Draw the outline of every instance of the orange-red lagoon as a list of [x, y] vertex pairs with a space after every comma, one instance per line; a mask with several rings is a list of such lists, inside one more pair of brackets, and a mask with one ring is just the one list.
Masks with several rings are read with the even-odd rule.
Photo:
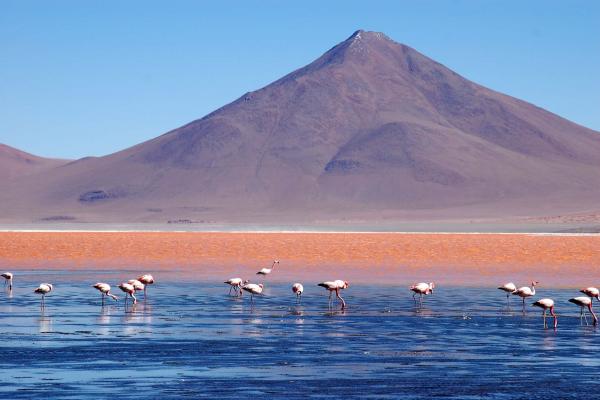
[[356, 282], [402, 284], [415, 280], [430, 280], [451, 285], [481, 285], [496, 284], [508, 279], [524, 283], [534, 278], [547, 286], [600, 285], [600, 236], [592, 235], [485, 234], [335, 233], [138, 232], [0, 232], [0, 264], [1, 268], [80, 269], [148, 269], [187, 275], [201, 279], [218, 279], [232, 275], [250, 276], [261, 267], [270, 265], [271, 259], [281, 260], [278, 273], [268, 278], [279, 281], [342, 278]]

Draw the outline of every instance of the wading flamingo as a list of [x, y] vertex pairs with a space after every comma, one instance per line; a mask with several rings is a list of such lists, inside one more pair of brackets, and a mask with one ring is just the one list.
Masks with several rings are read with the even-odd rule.
[[105, 296], [111, 297], [112, 298], [116, 301], [118, 300], [117, 296], [116, 296], [111, 293], [110, 292], [111, 288], [109, 284], [101, 282], [94, 284], [93, 287], [95, 288], [99, 291], [101, 292], [102, 300], [102, 306], [104, 306], [104, 300]]
[[531, 283], [531, 287], [526, 287], [526, 286], [519, 288], [511, 294], [516, 295], [522, 298], [523, 304], [523, 311], [525, 311], [525, 300], [526, 298], [534, 296], [536, 292], [535, 291], [535, 286], [540, 283], [538, 281], [534, 281]]
[[296, 294], [298, 302], [299, 301], [300, 301], [303, 291], [303, 285], [300, 283], [294, 283], [292, 286], [292, 290], [294, 294]]
[[593, 299], [594, 298], [596, 298], [599, 302], [600, 300], [600, 292], [597, 288], [593, 287], [587, 287], [589, 288], [581, 289], [580, 292], [582, 293]]
[[535, 306], [543, 309], [543, 318], [544, 328], [548, 327], [546, 320], [547, 311], [549, 310], [552, 317], [553, 317], [554, 323], [554, 329], [558, 328], [557, 327], [557, 317], [554, 311], [554, 301], [551, 299], [547, 298], [543, 298], [533, 303], [532, 306]]
[[273, 272], [275, 268], [276, 265], [280, 263], [279, 262], [278, 260], [274, 260], [272, 266], [269, 268], [263, 268], [259, 271], [256, 273], [259, 275], [263, 275], [265, 276]]
[[4, 283], [5, 287], [8, 283], [9, 289], [10, 290], [12, 290], [13, 282], [13, 274], [10, 272], [5, 272], [0, 275], [1, 276], [5, 279]]
[[251, 295], [251, 302], [253, 305], [253, 295], [261, 295], [263, 291], [263, 284], [255, 284], [249, 283], [242, 286], [241, 289], [250, 293]]
[[513, 294], [517, 289], [515, 284], [511, 282], [509, 282], [500, 287], [498, 287], [498, 289], [503, 291], [506, 292], [507, 301], [508, 307], [510, 304], [510, 294]]
[[229, 293], [227, 294], [231, 295], [231, 292], [233, 288], [235, 294], [241, 296], [242, 294], [241, 287], [249, 283], [249, 281], [238, 277], [239, 278], [233, 278], [229, 279], [226, 281], [224, 281], [224, 283], [229, 285], [230, 286]]
[[597, 326], [598, 319], [592, 308], [592, 301], [589, 297], [585, 297], [581, 296], [581, 297], [572, 298], [568, 300], [570, 302], [579, 306], [580, 308], [580, 319], [581, 323], [583, 323], [582, 319], [585, 318], [586, 325], [588, 324], [587, 317], [584, 313], [584, 307], [587, 307], [589, 311], [593, 318], [593, 324]]
[[421, 282], [416, 284], [412, 285], [409, 289], [414, 292], [413, 297], [416, 303], [415, 295], [419, 294], [419, 302], [421, 306], [422, 304], [422, 300], [424, 295], [434, 294], [433, 293], [435, 286], [434, 282], [428, 283]]
[[346, 305], [345, 301], [340, 295], [340, 291], [349, 287], [349, 283], [347, 281], [339, 280], [329, 281], [323, 282], [318, 284], [318, 286], [323, 287], [329, 291], [329, 306], [331, 309], [332, 303], [332, 293], [335, 291], [337, 298], [341, 301], [342, 305], [341, 309], [345, 309]]
[[36, 293], [41, 294], [41, 307], [44, 308], [45, 306], [45, 295], [49, 293], [53, 290], [53, 285], [48, 283], [43, 283], [39, 285], [40, 286], [33, 291]]
[[137, 280], [144, 284], [144, 296], [146, 296], [146, 290], [148, 286], [148, 285], [152, 285], [156, 282], [155, 281], [152, 275], [148, 274], [143, 274], [145, 275], [140, 276]]
[[144, 291], [145, 289], [145, 285], [140, 281], [136, 279], [131, 279], [127, 281], [127, 283], [133, 286], [135, 291], [137, 292], [140, 291]]
[[135, 287], [131, 284], [127, 282], [122, 282], [118, 287], [125, 293], [125, 297], [124, 299], [125, 303], [125, 307], [127, 304], [127, 293], [131, 296], [133, 300], [133, 304], [137, 304], [137, 300], [135, 296]]

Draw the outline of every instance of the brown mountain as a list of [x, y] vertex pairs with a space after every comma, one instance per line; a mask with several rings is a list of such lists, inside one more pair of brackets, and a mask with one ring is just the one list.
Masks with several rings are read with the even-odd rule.
[[10, 181], [21, 178], [25, 176], [34, 174], [66, 164], [69, 160], [54, 159], [39, 157], [14, 148], [4, 144], [0, 143], [0, 184], [6, 184]]
[[407, 46], [394, 42], [381, 33], [358, 31], [312, 63], [259, 90], [250, 93], [200, 119], [144, 143], [105, 157], [78, 160], [62, 167], [21, 179], [1, 195], [0, 219], [32, 220], [58, 215], [93, 221], [164, 221], [173, 219], [271, 222], [283, 220], [308, 222], [327, 219], [436, 218], [537, 215], [593, 209], [600, 193], [600, 134], [525, 102], [475, 84]]

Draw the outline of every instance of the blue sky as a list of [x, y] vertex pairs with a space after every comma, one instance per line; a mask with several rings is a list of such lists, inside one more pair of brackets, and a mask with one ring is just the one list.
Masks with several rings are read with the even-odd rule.
[[407, 44], [468, 78], [491, 88], [531, 102], [583, 125], [600, 131], [600, 2], [594, 1], [317, 1], [221, 1], [212, 3], [199, 1], [55, 1], [0, 0], [0, 142], [43, 156], [77, 158], [89, 155], [104, 155], [152, 138], [197, 118], [308, 63], [359, 28], [384, 32], [394, 40]]

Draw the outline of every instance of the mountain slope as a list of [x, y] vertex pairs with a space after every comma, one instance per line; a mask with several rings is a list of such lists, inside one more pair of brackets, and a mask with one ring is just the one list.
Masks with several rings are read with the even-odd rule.
[[392, 214], [399, 218], [413, 214], [441, 217], [502, 216], [576, 211], [593, 207], [600, 190], [600, 135], [532, 105], [475, 84], [407, 46], [394, 42], [381, 33], [358, 31], [312, 63], [255, 92], [248, 93], [203, 118], [131, 148], [98, 159], [84, 159], [12, 185], [0, 214], [35, 219], [49, 214], [74, 215], [83, 220], [162, 221], [171, 219], [275, 221], [285, 217], [306, 221], [328, 218], [360, 218], [368, 220]]
[[21, 178], [25, 176], [33, 174], [62, 165], [66, 164], [68, 160], [53, 159], [45, 158], [33, 155], [0, 143], [0, 184], [6, 184], [10, 181]]

